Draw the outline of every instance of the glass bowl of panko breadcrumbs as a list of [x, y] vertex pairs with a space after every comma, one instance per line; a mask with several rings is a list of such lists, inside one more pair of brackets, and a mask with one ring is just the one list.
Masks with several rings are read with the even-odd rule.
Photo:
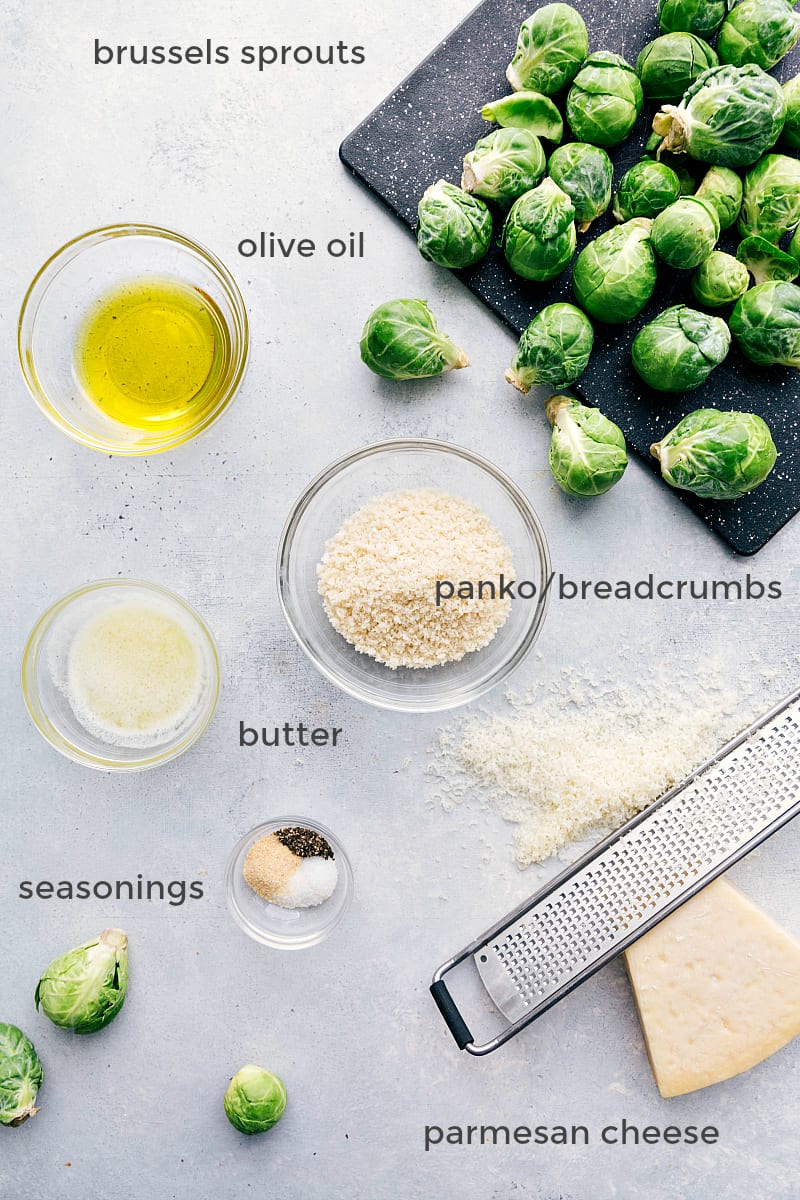
[[282, 534], [278, 558], [278, 588], [285, 617], [298, 643], [322, 674], [347, 693], [375, 706], [402, 711], [440, 711], [471, 702], [506, 679], [528, 654], [540, 633], [547, 609], [550, 562], [544, 529], [525, 495], [507, 475], [476, 453], [447, 443], [426, 439], [401, 439], [369, 445], [333, 463], [310, 483], [294, 506]]

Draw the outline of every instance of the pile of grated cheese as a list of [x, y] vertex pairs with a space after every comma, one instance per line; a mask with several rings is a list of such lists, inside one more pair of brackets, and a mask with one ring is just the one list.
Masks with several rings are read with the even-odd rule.
[[509, 616], [510, 599], [449, 599], [436, 606], [436, 583], [445, 579], [453, 582], [513, 579], [513, 557], [501, 534], [478, 506], [460, 497], [431, 488], [387, 492], [349, 517], [335, 536], [329, 540], [317, 569], [318, 585], [326, 613], [334, 628], [358, 650], [393, 669], [400, 667], [428, 668], [459, 660], [468, 653], [486, 647]]

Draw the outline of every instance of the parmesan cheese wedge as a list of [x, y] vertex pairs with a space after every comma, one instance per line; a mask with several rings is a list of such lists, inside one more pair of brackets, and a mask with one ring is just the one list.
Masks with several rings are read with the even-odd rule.
[[655, 1080], [665, 1099], [697, 1090], [741, 1074], [776, 1052], [800, 1033], [800, 944], [723, 877], [713, 882], [629, 948], [625, 955]]

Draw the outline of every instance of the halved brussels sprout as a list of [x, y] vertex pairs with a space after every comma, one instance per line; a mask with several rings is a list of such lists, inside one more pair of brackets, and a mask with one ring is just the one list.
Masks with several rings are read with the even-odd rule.
[[537, 188], [528, 192], [514, 203], [504, 223], [501, 240], [507, 262], [515, 273], [528, 280], [547, 281], [561, 274], [568, 267], [576, 248], [575, 208], [571, 199], [551, 178], [545, 178]]
[[610, 204], [613, 184], [613, 165], [605, 150], [587, 143], [575, 142], [560, 147], [551, 154], [548, 166], [548, 174], [560, 188], [569, 195], [575, 208], [575, 219], [578, 232], [586, 232], [596, 218], [603, 214]]
[[700, 497], [717, 500], [734, 500], [750, 492], [767, 478], [777, 460], [777, 452], [769, 428], [762, 418], [754, 414], [701, 409], [689, 414], [659, 442], [651, 446], [651, 453], [659, 462], [663, 479], [673, 487], [691, 492]]
[[666, 392], [680, 392], [692, 390], [700, 386], [727, 355], [730, 347], [731, 333], [723, 320], [682, 305], [678, 305], [666, 310], [641, 330], [634, 340], [632, 347], [632, 362], [638, 374], [654, 390]]
[[519, 91], [484, 105], [480, 112], [484, 120], [506, 127], [524, 129], [538, 137], [556, 143], [560, 142], [563, 136], [563, 120], [559, 111], [553, 101], [539, 92], [531, 91]]
[[753, 236], [743, 239], [737, 250], [737, 259], [753, 277], [755, 285], [773, 281], [793, 282], [800, 273], [800, 263], [790, 254], [784, 252], [761, 236]]
[[390, 380], [405, 380], [430, 377], [470, 365], [467, 355], [439, 330], [436, 320], [426, 302], [418, 299], [398, 299], [383, 303], [371, 313], [364, 327], [360, 344], [361, 359], [375, 374]]
[[730, 319], [730, 329], [743, 352], [753, 362], [760, 365], [781, 365], [800, 368], [800, 287], [791, 282], [775, 281], [761, 284], [749, 290], [738, 302]]
[[443, 180], [439, 180], [426, 190], [418, 206], [417, 244], [423, 258], [448, 268], [459, 269], [473, 265], [485, 256], [491, 245], [492, 229], [492, 216], [482, 200]]
[[653, 295], [657, 280], [656, 260], [650, 241], [652, 222], [643, 218], [637, 218], [605, 232], [583, 249], [577, 258], [573, 274], [573, 289], [578, 302], [590, 316], [599, 321], [610, 324], [624, 323], [638, 315]]
[[613, 215], [618, 222], [625, 222], [638, 217], [652, 219], [680, 198], [682, 194], [680, 180], [672, 168], [662, 163], [645, 158], [631, 167], [621, 178], [614, 199]]
[[790, 147], [795, 149], [800, 148], [800, 74], [783, 84], [783, 90], [786, 106], [786, 118], [783, 130], [783, 137], [786, 144]]
[[697, 269], [692, 277], [692, 291], [697, 301], [707, 307], [713, 308], [722, 307], [737, 300], [746, 292], [750, 285], [749, 271], [741, 261], [729, 254], [715, 250], [709, 256]]
[[544, 176], [546, 168], [546, 157], [539, 138], [527, 130], [514, 128], [500, 128], [481, 140], [463, 159], [462, 189], [505, 207], [538, 184]]
[[642, 87], [633, 67], [620, 56], [611, 52], [598, 51], [588, 57], [577, 75], [567, 96], [566, 109], [567, 120], [576, 141], [581, 141], [608, 148], [618, 146], [627, 138], [634, 126], [643, 105]]
[[627, 465], [626, 442], [621, 430], [598, 410], [587, 406], [569, 396], [553, 395], [546, 403], [546, 414], [553, 428], [549, 456], [549, 462], [552, 474], [561, 489], [570, 496], [591, 497], [606, 493], [621, 479]]
[[755, 165], [745, 176], [743, 201], [738, 226], [741, 236], [759, 235], [774, 243], [778, 242], [783, 235], [795, 229], [800, 223], [800, 163], [795, 158], [778, 154], [769, 154]]
[[706, 39], [712, 37], [719, 28], [736, 0], [659, 0], [658, 9], [658, 17], [662, 31], [666, 33], [684, 31]]
[[755, 64], [767, 71], [776, 65], [794, 46], [800, 38], [800, 17], [786, 0], [741, 0], [726, 18], [720, 30], [717, 46], [721, 62], [740, 66], [746, 64]]
[[649, 100], [680, 100], [687, 90], [704, 71], [719, 64], [719, 59], [713, 49], [703, 40], [690, 33], [676, 32], [663, 35], [646, 45], [638, 57], [636, 69], [645, 97]]
[[716, 210], [703, 201], [693, 197], [682, 197], [658, 215], [653, 222], [651, 234], [652, 245], [658, 255], [667, 265], [676, 269], [693, 269], [706, 259], [713, 250], [720, 235], [720, 225]]
[[19, 1028], [10, 1024], [0, 1023], [0, 1125], [18, 1127], [40, 1110], [35, 1105], [38, 1091], [43, 1083], [43, 1069], [33, 1044]]
[[710, 169], [703, 178], [695, 194], [695, 198], [703, 200], [715, 210], [719, 219], [721, 230], [726, 230], [735, 224], [741, 210], [743, 195], [743, 184], [736, 172], [729, 168], [716, 166]]
[[544, 384], [556, 387], [566, 387], [575, 382], [585, 371], [592, 351], [594, 336], [592, 325], [584, 313], [571, 304], [560, 302], [546, 307], [537, 314], [523, 332], [510, 367], [505, 373], [506, 380], [525, 395], [533, 386]]
[[98, 937], [79, 946], [51, 962], [40, 979], [35, 992], [35, 1006], [40, 1007], [53, 1023], [81, 1034], [96, 1032], [112, 1021], [123, 1007], [128, 985], [127, 938], [123, 930], [108, 928]]
[[281, 1118], [287, 1105], [287, 1091], [281, 1079], [268, 1070], [253, 1064], [247, 1064], [234, 1075], [229, 1084], [224, 1097], [224, 1110], [231, 1124], [242, 1133], [251, 1135], [271, 1129]]
[[508, 81], [514, 91], [535, 90], [549, 96], [558, 92], [572, 82], [588, 52], [588, 36], [584, 20], [571, 6], [561, 3], [547, 4], [527, 18], [520, 27], [515, 54], [506, 71]]

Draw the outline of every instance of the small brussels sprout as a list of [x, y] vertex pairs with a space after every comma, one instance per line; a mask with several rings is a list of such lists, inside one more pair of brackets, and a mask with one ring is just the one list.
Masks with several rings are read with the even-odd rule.
[[734, 168], [751, 165], [776, 143], [785, 122], [786, 106], [783, 91], [777, 81], [753, 63], [741, 67], [724, 65], [706, 71], [689, 89], [678, 106], [664, 105], [653, 120], [653, 128], [663, 139], [659, 152], [687, 153], [691, 157], [707, 164]]
[[632, 347], [632, 359], [634, 367], [644, 382], [656, 391], [679, 392], [692, 390], [700, 386], [727, 355], [730, 347], [731, 337], [728, 327], [723, 320], [682, 305], [678, 305], [666, 310], [641, 330], [634, 340]]
[[783, 84], [783, 90], [786, 106], [786, 118], [783, 130], [783, 137], [787, 146], [795, 149], [800, 148], [800, 74]]
[[719, 219], [714, 208], [695, 197], [683, 197], [671, 205], [654, 219], [651, 235], [652, 245], [660, 259], [674, 269], [691, 269], [700, 265], [714, 249], [720, 233]]
[[445, 267], [457, 269], [471, 266], [484, 257], [491, 245], [492, 229], [492, 216], [482, 200], [443, 180], [439, 181], [426, 190], [418, 206], [417, 242], [420, 252], [424, 258]]
[[767, 71], [776, 65], [794, 46], [800, 37], [800, 17], [786, 0], [741, 0], [726, 18], [720, 30], [717, 46], [720, 60], [724, 63], [735, 65], [754, 64]]
[[606, 151], [599, 147], [586, 143], [574, 142], [560, 147], [552, 153], [548, 166], [549, 177], [573, 200], [577, 230], [582, 233], [588, 230], [595, 219], [605, 212], [610, 204], [613, 184], [613, 165]]
[[719, 64], [719, 59], [713, 49], [704, 41], [690, 33], [676, 32], [663, 35], [646, 45], [638, 57], [636, 69], [645, 97], [649, 100], [680, 100], [686, 91], [704, 71]]
[[285, 1086], [279, 1077], [257, 1065], [249, 1064], [242, 1067], [231, 1079], [224, 1097], [224, 1110], [231, 1124], [240, 1132], [251, 1135], [269, 1130], [280, 1120], [286, 1108], [287, 1094]]
[[741, 236], [759, 235], [774, 243], [778, 242], [783, 235], [795, 229], [800, 223], [800, 163], [795, 158], [778, 154], [769, 154], [755, 165], [745, 176], [743, 201], [738, 226]]
[[593, 348], [594, 334], [591, 323], [581, 310], [570, 304], [559, 302], [546, 307], [537, 314], [523, 332], [510, 367], [505, 373], [506, 380], [525, 395], [536, 385], [545, 384], [556, 387], [565, 387], [575, 382], [585, 371]]
[[658, 9], [658, 18], [663, 32], [688, 32], [705, 39], [712, 37], [720, 27], [736, 0], [659, 0]]
[[558, 109], [551, 99], [536, 91], [519, 91], [484, 105], [480, 112], [484, 120], [506, 127], [524, 129], [536, 136], [558, 144], [563, 136], [563, 120]]
[[716, 166], [710, 169], [703, 178], [695, 194], [695, 198], [703, 200], [715, 210], [719, 219], [721, 230], [725, 230], [734, 225], [740, 213], [743, 196], [743, 184], [736, 172], [729, 168]]
[[777, 452], [769, 428], [762, 418], [754, 414], [701, 409], [689, 414], [658, 443], [651, 446], [651, 453], [659, 462], [663, 479], [673, 487], [691, 492], [700, 497], [717, 500], [734, 500], [750, 492], [767, 478], [777, 460]]
[[646, 158], [631, 167], [620, 179], [614, 201], [613, 214], [618, 223], [638, 218], [653, 218], [678, 199], [682, 195], [680, 180], [672, 168], [663, 163]]
[[761, 284], [749, 290], [738, 302], [730, 318], [731, 332], [745, 355], [758, 365], [781, 365], [800, 368], [800, 287], [790, 282], [774, 281]]
[[695, 299], [704, 306], [711, 308], [722, 307], [739, 299], [750, 286], [749, 272], [741, 261], [729, 254], [715, 250], [709, 256], [696, 270], [692, 277], [692, 289]]
[[473, 150], [464, 157], [461, 185], [465, 191], [506, 206], [538, 184], [544, 176], [546, 168], [546, 157], [539, 138], [525, 129], [500, 128], [479, 141]]
[[83, 944], [51, 962], [40, 979], [35, 992], [35, 1007], [40, 1007], [53, 1023], [81, 1034], [96, 1032], [114, 1019], [122, 1007], [126, 996], [128, 981], [127, 937], [120, 929], [105, 929], [99, 937]]
[[605, 232], [583, 249], [577, 258], [573, 274], [573, 289], [579, 304], [593, 319], [610, 324], [618, 324], [631, 320], [640, 313], [652, 296], [657, 282], [656, 260], [650, 242], [652, 224], [648, 219], [637, 218]]
[[753, 277], [755, 285], [773, 281], [793, 282], [800, 273], [800, 264], [795, 257], [782, 251], [764, 238], [757, 235], [743, 239], [737, 250], [736, 258]]
[[598, 410], [587, 406], [569, 396], [553, 395], [546, 403], [546, 414], [553, 428], [549, 456], [549, 464], [553, 475], [560, 488], [567, 494], [578, 497], [592, 497], [606, 493], [621, 479], [627, 465], [626, 442], [621, 430]]
[[406, 380], [431, 377], [470, 365], [467, 355], [440, 331], [436, 319], [425, 301], [417, 299], [398, 299], [383, 303], [371, 313], [363, 329], [360, 345], [361, 360], [376, 374], [390, 380]]
[[571, 199], [552, 179], [545, 178], [540, 185], [517, 200], [510, 210], [503, 227], [501, 241], [507, 262], [515, 273], [528, 280], [548, 281], [562, 273], [568, 267], [576, 248], [575, 208]]
[[515, 54], [506, 71], [508, 82], [514, 91], [535, 90], [550, 96], [560, 91], [572, 82], [588, 52], [588, 34], [582, 17], [571, 6], [561, 3], [553, 3], [540, 8], [523, 22], [519, 31]]
[[620, 56], [609, 51], [598, 51], [587, 58], [568, 93], [566, 105], [567, 120], [576, 141], [582, 141], [608, 148], [617, 146], [627, 138], [634, 126], [643, 105], [642, 87], [633, 67]]
[[40, 1110], [35, 1105], [38, 1091], [43, 1083], [43, 1068], [32, 1043], [17, 1026], [0, 1022], [0, 1125], [18, 1127]]

